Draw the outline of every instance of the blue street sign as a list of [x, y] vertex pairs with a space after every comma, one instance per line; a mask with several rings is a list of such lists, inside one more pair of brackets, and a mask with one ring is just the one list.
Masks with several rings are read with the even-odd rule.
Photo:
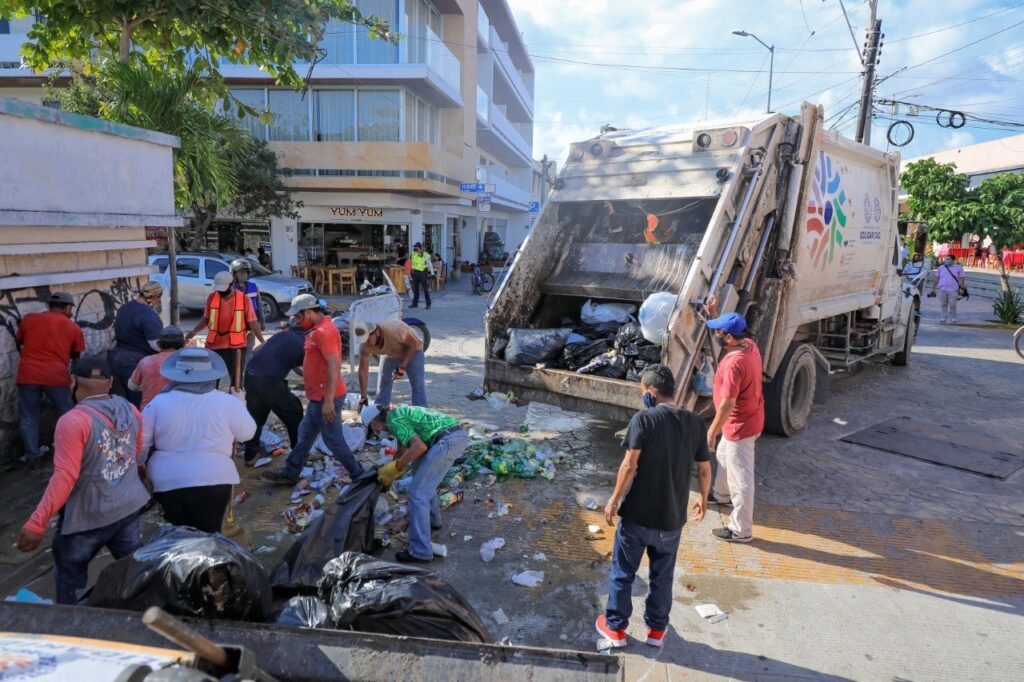
[[538, 213], [540, 210], [540, 202], [529, 202], [529, 213]]
[[459, 188], [459, 192], [472, 193], [477, 193], [485, 191], [485, 183], [460, 183]]

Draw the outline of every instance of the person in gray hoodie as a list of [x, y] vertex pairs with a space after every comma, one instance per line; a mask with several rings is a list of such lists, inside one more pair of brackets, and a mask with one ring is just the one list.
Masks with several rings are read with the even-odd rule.
[[17, 548], [24, 553], [38, 549], [51, 517], [58, 515], [58, 520], [52, 546], [57, 603], [75, 604], [87, 584], [89, 562], [106, 546], [116, 560], [143, 546], [138, 513], [150, 498], [140, 478], [138, 459], [141, 449], [141, 414], [126, 399], [110, 395], [112, 370], [103, 356], [84, 356], [72, 365], [72, 388], [76, 406], [62, 416], [57, 423], [54, 444], [54, 471], [42, 499], [18, 535]]

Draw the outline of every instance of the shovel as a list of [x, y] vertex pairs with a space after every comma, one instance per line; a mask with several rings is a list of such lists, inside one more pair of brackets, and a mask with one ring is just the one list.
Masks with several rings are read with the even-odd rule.
[[[234, 500], [234, 486], [232, 486], [230, 496], [231, 494], [226, 514], [226, 519], [222, 529], [222, 534], [227, 537], [235, 537], [243, 533], [243, 529], [235, 523], [233, 512]], [[245, 401], [245, 393], [241, 388], [242, 376], [242, 353], [240, 347], [235, 354], [235, 375], [234, 384], [230, 390], [231, 395], [237, 398], [244, 403]]]

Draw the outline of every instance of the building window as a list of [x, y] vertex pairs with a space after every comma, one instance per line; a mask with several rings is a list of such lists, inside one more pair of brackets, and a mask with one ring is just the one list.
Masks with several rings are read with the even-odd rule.
[[356, 121], [355, 102], [356, 96], [354, 90], [317, 90], [315, 94], [316, 100], [316, 132], [315, 139], [319, 141], [354, 141], [356, 137]]
[[269, 108], [273, 115], [273, 120], [269, 127], [269, 141], [309, 141], [309, 102], [302, 97], [302, 93], [290, 90], [269, 90]]
[[[398, 46], [383, 40], [370, 38], [368, 29], [332, 18], [328, 23], [324, 38], [319, 45], [327, 51], [326, 64], [391, 64], [398, 63]], [[355, 0], [353, 3], [364, 16], [374, 15], [386, 21], [392, 29], [396, 29], [398, 21], [398, 0]]]
[[435, 40], [439, 40], [442, 33], [442, 20], [440, 12], [427, 0], [406, 0], [406, 36], [408, 60], [411, 63], [426, 63], [431, 42]]
[[[263, 112], [266, 107], [264, 89], [231, 89], [230, 94], [240, 102], [258, 112]], [[242, 128], [246, 130], [254, 137], [258, 139], [266, 139], [265, 127], [259, 117], [247, 113], [240, 120], [235, 113], [231, 111], [231, 114]]]
[[11, 33], [9, 20], [7, 19], [0, 18], [0, 34], [9, 34]]
[[436, 106], [417, 97], [410, 92], [406, 91], [405, 96], [405, 125], [404, 140], [411, 141], [427, 142], [433, 144], [439, 144], [440, 112]]
[[400, 90], [361, 91], [358, 94], [358, 141], [400, 141]]

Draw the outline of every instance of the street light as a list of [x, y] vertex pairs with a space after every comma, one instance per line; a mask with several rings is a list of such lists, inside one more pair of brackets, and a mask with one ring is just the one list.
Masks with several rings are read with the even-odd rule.
[[733, 31], [732, 34], [742, 37], [752, 37], [769, 51], [770, 56], [769, 79], [768, 98], [767, 102], [766, 113], [771, 113], [771, 97], [773, 74], [774, 52], [774, 45], [768, 45], [754, 34], [744, 31]]

